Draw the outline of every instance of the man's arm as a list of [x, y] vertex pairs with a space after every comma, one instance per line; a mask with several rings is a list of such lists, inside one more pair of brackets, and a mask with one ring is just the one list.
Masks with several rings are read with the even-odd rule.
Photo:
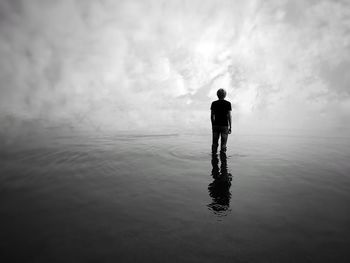
[[227, 118], [228, 118], [229, 128], [229, 135], [231, 133], [231, 129], [232, 125], [231, 127], [232, 122], [231, 111], [228, 111]]
[[211, 122], [212, 126], [213, 126], [215, 119], [215, 115], [213, 110], [211, 110]]

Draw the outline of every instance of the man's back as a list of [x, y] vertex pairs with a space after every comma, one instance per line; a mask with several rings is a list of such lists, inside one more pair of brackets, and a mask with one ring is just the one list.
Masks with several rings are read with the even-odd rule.
[[211, 109], [214, 115], [215, 115], [213, 125], [218, 126], [229, 126], [228, 119], [228, 115], [231, 110], [231, 104], [230, 102], [223, 99], [220, 99], [211, 103]]

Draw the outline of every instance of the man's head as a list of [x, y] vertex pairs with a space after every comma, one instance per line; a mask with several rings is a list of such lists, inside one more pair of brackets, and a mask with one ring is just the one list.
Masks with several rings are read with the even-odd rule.
[[217, 95], [219, 99], [224, 99], [226, 96], [226, 91], [224, 89], [220, 89], [217, 91]]

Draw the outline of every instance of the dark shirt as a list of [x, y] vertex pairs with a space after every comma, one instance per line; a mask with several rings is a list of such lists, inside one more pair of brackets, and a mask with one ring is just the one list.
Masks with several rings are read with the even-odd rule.
[[214, 120], [213, 125], [218, 126], [229, 126], [228, 119], [228, 112], [232, 110], [230, 102], [225, 100], [218, 100], [213, 102], [212, 101], [211, 107], [210, 109], [212, 110], [215, 116]]

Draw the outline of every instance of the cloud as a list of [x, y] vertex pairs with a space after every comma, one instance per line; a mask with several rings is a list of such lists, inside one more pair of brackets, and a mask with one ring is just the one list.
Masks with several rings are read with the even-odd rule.
[[344, 119], [350, 118], [349, 101], [348, 74], [350, 63], [350, 9], [347, 1], [187, 1], [72, 1], [26, 1], [0, 0], [0, 7], [0, 93], [1, 113], [19, 118], [40, 118], [53, 123], [65, 121], [77, 126], [90, 126], [120, 130], [176, 127], [207, 127], [209, 103], [215, 99], [215, 89], [222, 87], [228, 90], [229, 97], [235, 105], [235, 121], [239, 127], [322, 128], [338, 128], [347, 129]]

